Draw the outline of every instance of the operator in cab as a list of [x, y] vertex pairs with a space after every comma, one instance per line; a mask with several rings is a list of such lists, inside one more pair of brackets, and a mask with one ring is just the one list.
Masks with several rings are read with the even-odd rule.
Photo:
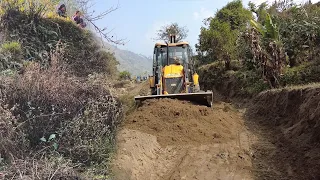
[[170, 78], [183, 77], [184, 73], [183, 72], [183, 65], [181, 65], [181, 62], [179, 58], [175, 57], [169, 59], [172, 61], [170, 61], [171, 63], [163, 68], [163, 74], [165, 78]]
[[181, 70], [182, 73], [183, 71], [183, 66], [181, 64], [181, 60], [179, 58], [175, 57], [173, 58], [174, 60], [174, 64], [180, 68], [177, 69]]

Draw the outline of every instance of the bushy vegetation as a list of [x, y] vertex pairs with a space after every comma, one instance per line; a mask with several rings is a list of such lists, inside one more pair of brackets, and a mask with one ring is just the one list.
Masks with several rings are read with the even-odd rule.
[[127, 71], [122, 71], [121, 73], [120, 71], [119, 78], [121, 80], [130, 80], [131, 78], [131, 73]]
[[170, 37], [171, 35], [175, 35], [176, 37], [176, 42], [179, 42], [186, 38], [189, 30], [185, 27], [180, 26], [179, 24], [175, 22], [176, 23], [171, 23], [167, 25], [163, 26], [158, 30], [156, 36], [158, 37], [155, 39], [160, 40], [162, 40], [166, 42], [170, 42]]
[[37, 63], [32, 63], [25, 69], [24, 73], [11, 77], [1, 77], [1, 105], [3, 109], [7, 109], [13, 116], [5, 115], [3, 120], [2, 125], [12, 132], [1, 131], [1, 136], [8, 136], [2, 138], [3, 149], [1, 149], [1, 156], [6, 164], [12, 164], [13, 160], [20, 159], [24, 159], [26, 155], [31, 154], [36, 159], [48, 155], [48, 159], [57, 154], [72, 163], [79, 163], [79, 167], [90, 167], [106, 163], [110, 157], [115, 143], [114, 137], [116, 129], [122, 118], [122, 109], [121, 104], [115, 97], [111, 96], [108, 90], [101, 86], [94, 85], [86, 80], [81, 80], [69, 75], [59, 66], [52, 66], [46, 70], [41, 70], [41, 66]]
[[[0, 54], [2, 65], [0, 70], [13, 67], [23, 67], [22, 61], [33, 61], [38, 62], [44, 67], [49, 67], [51, 60], [49, 54], [53, 50], [58, 46], [63, 46], [65, 51], [64, 54], [64, 60], [68, 65], [68, 70], [73, 74], [77, 76], [87, 76], [95, 72], [98, 73], [106, 73], [112, 76], [117, 75], [117, 70], [116, 66], [118, 63], [112, 54], [102, 49], [95, 40], [94, 35], [88, 30], [79, 28], [71, 20], [62, 18], [52, 15], [49, 17], [42, 16], [43, 11], [48, 9], [32, 3], [30, 9], [21, 8], [24, 4], [17, 3], [22, 1], [18, 1], [14, 3], [9, 1], [3, 1], [0, 5], [4, 11], [1, 17], [0, 32], [4, 37], [4, 42], [1, 48], [1, 54]], [[26, 2], [32, 2], [31, 0]]]
[[[309, 2], [300, 5], [296, 4], [292, 1], [277, 1], [269, 5], [265, 3], [257, 5], [253, 3], [249, 2], [249, 8], [245, 8], [240, 0], [234, 0], [221, 9], [212, 17], [205, 20], [205, 27], [201, 27], [201, 32], [199, 36], [199, 43], [196, 45], [198, 53], [196, 57], [202, 79], [199, 80], [205, 85], [211, 78], [213, 86], [204, 88], [209, 89], [221, 89], [223, 82], [228, 82], [232, 79], [235, 80], [232, 91], [242, 94], [238, 89], [244, 90], [248, 96], [269, 88], [277, 88], [283, 86], [302, 84], [313, 82], [319, 82], [319, 64], [320, 60], [318, 56], [320, 51], [319, 45], [320, 37], [319, 15], [320, 11], [319, 3], [315, 4]], [[210, 63], [213, 67], [207, 68]]]
[[0, 2], [1, 9], [0, 16], [0, 117], [0, 170], [5, 179], [93, 179], [95, 175], [105, 175], [109, 174], [108, 163], [115, 148], [115, 134], [118, 126], [122, 119], [123, 113], [122, 103], [110, 93], [109, 89], [105, 86], [107, 79], [98, 79], [104, 77], [115, 77], [118, 73], [116, 67], [117, 63], [114, 56], [100, 48], [93, 35], [90, 31], [78, 28], [72, 21], [55, 16], [50, 8], [54, 1], [48, 1], [49, 5], [44, 6], [42, 1], [5, 0]]

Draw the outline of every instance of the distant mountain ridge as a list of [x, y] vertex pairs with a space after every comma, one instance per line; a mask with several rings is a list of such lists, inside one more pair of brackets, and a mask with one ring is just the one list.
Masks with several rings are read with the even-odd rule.
[[98, 35], [94, 33], [93, 37], [98, 44], [103, 47], [107, 51], [113, 53], [119, 64], [117, 67], [120, 72], [122, 71], [126, 71], [130, 72], [133, 76], [142, 75], [151, 75], [152, 73], [152, 62], [153, 64], [152, 56], [148, 57], [144, 55], [135, 53], [131, 51], [127, 50], [123, 50], [115, 46], [110, 44], [107, 42], [103, 41], [103, 45], [101, 39]]
[[118, 64], [118, 70], [121, 71], [129, 71], [132, 75], [136, 76], [137, 75], [142, 75], [147, 74], [145, 75], [151, 74], [152, 70], [152, 58], [146, 56], [141, 54], [138, 54], [128, 50], [123, 50], [116, 47], [105, 42], [104, 45], [109, 52], [113, 52], [117, 60], [120, 64], [119, 66]]

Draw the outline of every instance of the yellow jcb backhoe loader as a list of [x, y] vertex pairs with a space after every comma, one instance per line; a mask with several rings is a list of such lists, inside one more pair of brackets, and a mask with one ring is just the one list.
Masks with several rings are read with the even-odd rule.
[[193, 102], [210, 107], [212, 106], [213, 97], [213, 93], [210, 91], [205, 92], [200, 90], [199, 82], [198, 79], [199, 77], [195, 70], [194, 63], [192, 56], [192, 52], [188, 42], [175, 42], [176, 37], [172, 34], [170, 37], [170, 43], [156, 43], [154, 48], [153, 59], [153, 74], [149, 78], [150, 87], [151, 91], [151, 95], [147, 96], [136, 96], [134, 101], [139, 102], [147, 99], [162, 98], [171, 98], [190, 101]]

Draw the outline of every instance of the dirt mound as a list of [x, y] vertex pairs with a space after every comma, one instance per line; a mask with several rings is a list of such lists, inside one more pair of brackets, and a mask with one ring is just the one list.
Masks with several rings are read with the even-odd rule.
[[224, 141], [235, 139], [237, 133], [241, 126], [240, 121], [241, 117], [235, 113], [227, 113], [228, 107], [214, 111], [210, 108], [203, 106], [198, 106], [186, 101], [179, 101], [171, 99], [152, 99], [144, 102], [143, 106], [138, 108], [135, 112], [126, 117], [125, 127], [131, 129], [138, 130], [156, 136], [158, 141], [162, 146], [182, 144], [194, 144], [196, 145], [218, 143]]
[[166, 179], [170, 180], [179, 179], [191, 180], [195, 179], [210, 180], [214, 178], [219, 179], [252, 179], [251, 172], [251, 164], [250, 139], [254, 137], [244, 127], [244, 122], [241, 118], [241, 113], [234, 109], [228, 104], [215, 104], [214, 108], [194, 105], [188, 102], [169, 99], [154, 100], [145, 101], [143, 105], [127, 116], [123, 126], [117, 137], [118, 145], [117, 155], [114, 162], [113, 170], [116, 175], [116, 179], [122, 180], [127, 179], [138, 180], [162, 180]]
[[266, 148], [261, 156], [270, 166], [276, 167], [277, 171], [284, 177], [288, 177], [300, 179], [319, 179], [320, 177], [320, 121], [320, 86], [310, 86], [308, 87], [300, 88], [284, 89], [269, 91], [260, 94], [253, 100], [253, 105], [247, 113], [248, 118], [251, 122], [253, 121], [264, 129], [263, 134], [269, 138], [270, 143], [276, 147], [268, 152]]

